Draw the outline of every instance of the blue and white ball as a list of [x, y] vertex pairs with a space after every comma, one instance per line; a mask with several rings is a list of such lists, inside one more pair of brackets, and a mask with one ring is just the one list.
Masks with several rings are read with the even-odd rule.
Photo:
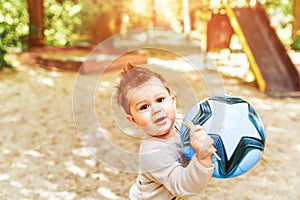
[[[183, 120], [188, 120], [194, 123], [203, 126], [205, 131], [214, 139], [214, 146], [217, 150], [217, 154], [221, 157], [221, 161], [219, 160], [213, 155], [212, 160], [215, 167], [213, 177], [220, 178], [232, 178], [243, 174], [251, 169], [260, 159], [264, 150], [266, 136], [263, 123], [259, 115], [250, 104], [241, 98], [232, 96], [214, 96], [197, 103], [188, 111]], [[189, 130], [185, 125], [182, 125], [180, 132], [182, 149], [188, 160], [190, 161], [195, 152], [190, 145]]]

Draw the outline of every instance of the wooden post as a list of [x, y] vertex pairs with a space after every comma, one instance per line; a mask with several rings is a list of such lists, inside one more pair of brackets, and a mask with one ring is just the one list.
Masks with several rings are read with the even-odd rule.
[[29, 17], [30, 23], [29, 27], [30, 29], [29, 39], [28, 46], [29, 50], [30, 48], [43, 47], [44, 45], [44, 30], [43, 21], [44, 15], [43, 4], [43, 0], [27, 0]]
[[294, 17], [292, 27], [292, 37], [294, 41], [297, 37], [297, 30], [298, 32], [299, 37], [300, 35], [300, 11], [299, 13], [300, 9], [300, 0], [294, 0], [293, 11], [293, 15]]

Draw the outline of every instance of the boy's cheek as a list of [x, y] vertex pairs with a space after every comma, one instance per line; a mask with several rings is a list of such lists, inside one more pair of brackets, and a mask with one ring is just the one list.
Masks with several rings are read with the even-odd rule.
[[149, 126], [149, 121], [147, 120], [142, 120], [139, 122], [139, 125], [141, 128], [145, 128]]
[[146, 127], [148, 126], [150, 121], [148, 120], [147, 115], [143, 114], [137, 114], [137, 113], [134, 115], [135, 121], [138, 125], [138, 126], [142, 128], [142, 127]]

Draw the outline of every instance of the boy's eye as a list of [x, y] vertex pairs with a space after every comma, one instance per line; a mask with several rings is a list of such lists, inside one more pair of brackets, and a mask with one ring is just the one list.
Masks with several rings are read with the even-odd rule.
[[157, 102], [161, 103], [162, 102], [165, 100], [165, 97], [159, 97], [157, 100]]
[[143, 104], [140, 108], [140, 110], [145, 110], [150, 106], [146, 104], [144, 106]]

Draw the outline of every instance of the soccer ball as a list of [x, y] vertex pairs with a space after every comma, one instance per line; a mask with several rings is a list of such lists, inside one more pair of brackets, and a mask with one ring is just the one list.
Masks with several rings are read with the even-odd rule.
[[[197, 103], [188, 111], [183, 120], [187, 120], [195, 124], [201, 125], [207, 133], [211, 136], [214, 141], [214, 146], [221, 160], [218, 160], [213, 154], [212, 159], [215, 169], [212, 177], [221, 178], [232, 178], [243, 174], [251, 169], [260, 159], [264, 150], [265, 141], [266, 137], [263, 123], [259, 115], [250, 104], [241, 98], [232, 96], [217, 96], [215, 97], [211, 97]], [[187, 158], [190, 161], [195, 152], [190, 144], [189, 132], [189, 128], [182, 124], [180, 131], [181, 143], [184, 154]]]

